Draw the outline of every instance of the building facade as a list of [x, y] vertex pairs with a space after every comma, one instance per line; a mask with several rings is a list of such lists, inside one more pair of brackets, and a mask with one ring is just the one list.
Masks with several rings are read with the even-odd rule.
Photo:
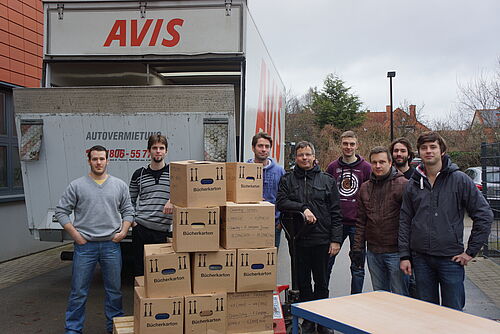
[[0, 5], [0, 218], [0, 226], [2, 230], [0, 234], [0, 262], [51, 247], [58, 244], [41, 242], [33, 239], [29, 232], [23, 191], [22, 174], [20, 166], [17, 133], [14, 120], [13, 89], [25, 87], [40, 87], [42, 74], [43, 38], [43, 13], [42, 0], [1, 0]]

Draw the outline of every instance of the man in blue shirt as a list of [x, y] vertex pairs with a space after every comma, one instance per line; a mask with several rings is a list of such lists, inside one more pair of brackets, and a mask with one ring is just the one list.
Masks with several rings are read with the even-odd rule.
[[[284, 169], [279, 165], [273, 159], [269, 157], [273, 142], [273, 141], [270, 135], [264, 132], [259, 132], [252, 138], [252, 150], [254, 153], [254, 158], [247, 161], [250, 163], [260, 163], [264, 165], [263, 170], [263, 194], [264, 200], [276, 205], [276, 198], [280, 179], [285, 173]], [[275, 237], [275, 246], [279, 248], [281, 233], [281, 227], [279, 223], [279, 212], [276, 208], [275, 215], [276, 232]]]

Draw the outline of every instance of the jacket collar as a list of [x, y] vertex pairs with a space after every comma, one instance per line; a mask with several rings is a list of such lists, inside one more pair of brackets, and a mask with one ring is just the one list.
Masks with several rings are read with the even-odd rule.
[[312, 178], [313, 176], [321, 171], [318, 165], [314, 166], [312, 169], [308, 170], [305, 170], [296, 165], [293, 170], [294, 174], [298, 177], [304, 178], [302, 177]]
[[394, 167], [392, 166], [388, 173], [385, 175], [379, 178], [376, 177], [373, 173], [373, 171], [370, 175], [370, 181], [374, 183], [382, 183], [395, 178], [398, 177], [398, 170]]

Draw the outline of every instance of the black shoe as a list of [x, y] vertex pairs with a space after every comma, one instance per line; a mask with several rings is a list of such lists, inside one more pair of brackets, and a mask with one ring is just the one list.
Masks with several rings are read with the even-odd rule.
[[312, 334], [316, 333], [316, 323], [312, 322], [308, 320], [304, 319], [301, 326], [301, 333], [304, 334]]
[[317, 327], [318, 333], [323, 334], [333, 334], [334, 332], [334, 330], [323, 326], [322, 325], [318, 325]]

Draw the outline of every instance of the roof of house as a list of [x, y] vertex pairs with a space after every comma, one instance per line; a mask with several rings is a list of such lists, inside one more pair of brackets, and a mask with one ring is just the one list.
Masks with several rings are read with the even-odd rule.
[[500, 126], [500, 109], [483, 109], [481, 110], [476, 110], [474, 116], [472, 124], [480, 124], [487, 127], [496, 127]]
[[[395, 125], [400, 124], [404, 122], [408, 125], [411, 125], [420, 130], [425, 131], [430, 131], [427, 127], [416, 119], [415, 106], [410, 106], [413, 110], [413, 116], [411, 111], [410, 115], [400, 108], [396, 108], [393, 112], [393, 121]], [[367, 112], [364, 124], [371, 123], [377, 123], [387, 127], [391, 126], [390, 125], [390, 114], [387, 109], [385, 112]]]

